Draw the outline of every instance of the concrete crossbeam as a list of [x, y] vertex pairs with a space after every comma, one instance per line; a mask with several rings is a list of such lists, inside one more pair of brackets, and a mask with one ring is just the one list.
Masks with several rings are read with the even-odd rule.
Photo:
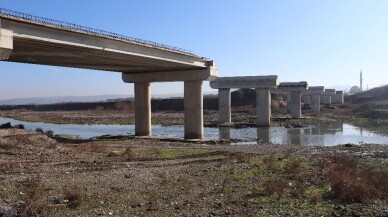
[[123, 73], [122, 76], [123, 81], [127, 83], [140, 82], [161, 82], [184, 81], [193, 81], [214, 80], [217, 75], [217, 70], [215, 66], [213, 66], [213, 62], [209, 62], [210, 66], [208, 68], [201, 70], [176, 71], [151, 72], [147, 73]]
[[210, 84], [211, 88], [215, 89], [226, 88], [270, 88], [277, 87], [279, 84], [278, 77], [275, 75], [271, 75], [269, 76], [252, 76], [230, 77], [218, 77], [214, 80], [210, 82]]

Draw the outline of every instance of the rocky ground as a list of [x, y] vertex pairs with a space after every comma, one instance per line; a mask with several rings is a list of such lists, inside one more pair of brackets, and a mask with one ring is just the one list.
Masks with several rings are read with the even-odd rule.
[[193, 143], [178, 140], [174, 141], [155, 139], [139, 139], [128, 137], [119, 138], [109, 137], [84, 141], [67, 140], [60, 142], [41, 133], [27, 131], [22, 129], [1, 129], [0, 134], [0, 207], [4, 216], [249, 216], [388, 216], [388, 146], [372, 145], [351, 145], [332, 147], [315, 147], [263, 144], [259, 145], [235, 146], [210, 141]]

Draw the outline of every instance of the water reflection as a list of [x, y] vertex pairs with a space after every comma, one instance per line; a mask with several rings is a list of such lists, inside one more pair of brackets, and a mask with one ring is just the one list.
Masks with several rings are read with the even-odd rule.
[[[270, 142], [276, 144], [314, 145], [325, 146], [330, 146], [349, 143], [356, 144], [363, 143], [388, 144], [388, 128], [384, 126], [379, 128], [375, 124], [372, 128], [362, 127], [357, 127], [353, 125], [337, 122], [326, 123], [322, 122], [303, 128], [288, 129], [283, 127], [274, 127], [268, 128], [264, 127], [256, 128], [245, 128], [237, 129], [225, 127], [217, 128], [211, 128], [205, 127], [204, 131], [206, 139], [250, 139], [255, 144], [259, 144], [263, 142]], [[88, 125], [66, 124], [53, 124], [34, 122], [17, 121], [13, 119], [0, 117], [0, 124], [11, 122], [12, 125], [23, 124], [27, 129], [34, 130], [41, 127], [44, 131], [51, 130], [56, 134], [65, 134], [87, 139], [93, 137], [108, 134], [125, 134], [134, 135], [134, 125]], [[152, 125], [152, 135], [160, 137], [172, 137], [183, 138], [184, 130], [184, 126], [168, 126]]]
[[271, 128], [267, 127], [258, 127], [257, 129], [256, 127], [257, 139], [258, 141], [263, 142], [271, 142]]
[[219, 139], [231, 139], [231, 128], [229, 127], [219, 127]]

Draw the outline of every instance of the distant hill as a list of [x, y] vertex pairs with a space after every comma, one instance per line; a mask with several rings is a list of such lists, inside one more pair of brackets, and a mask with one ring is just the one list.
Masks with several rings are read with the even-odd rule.
[[51, 104], [55, 103], [74, 102], [90, 102], [105, 101], [111, 99], [120, 99], [129, 98], [132, 96], [126, 95], [99, 95], [97, 96], [64, 96], [44, 97], [24, 98], [10, 99], [0, 100], [0, 105], [14, 105], [35, 104]]
[[380, 87], [370, 89], [372, 90], [365, 91], [346, 97], [345, 100], [348, 104], [352, 106], [352, 112], [360, 115], [364, 117], [375, 118], [388, 119], [388, 85]]

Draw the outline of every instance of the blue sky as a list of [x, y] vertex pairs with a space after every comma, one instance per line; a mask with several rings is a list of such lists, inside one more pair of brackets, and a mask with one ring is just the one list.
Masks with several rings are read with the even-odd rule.
[[[350, 86], [359, 84], [359, 72], [362, 67], [364, 74], [364, 85], [375, 86], [388, 84], [388, 1], [380, 0], [314, 0], [269, 0], [265, 1], [253, 0], [238, 1], [234, 0], [113, 0], [68, 0], [64, 1], [42, 0], [0, 0], [0, 7], [6, 8], [54, 19], [61, 20], [179, 47], [190, 50], [194, 53], [214, 60], [219, 70], [219, 76], [229, 76], [278, 75], [280, 81], [307, 81], [310, 85], [339, 86]], [[31, 97], [76, 95], [133, 94], [133, 85], [122, 82], [120, 73], [106, 72], [3, 62], [0, 62], [0, 99]], [[178, 93], [183, 92], [183, 84], [179, 82], [173, 83], [151, 83], [152, 94]], [[208, 83], [204, 83], [204, 91], [211, 91]]]

